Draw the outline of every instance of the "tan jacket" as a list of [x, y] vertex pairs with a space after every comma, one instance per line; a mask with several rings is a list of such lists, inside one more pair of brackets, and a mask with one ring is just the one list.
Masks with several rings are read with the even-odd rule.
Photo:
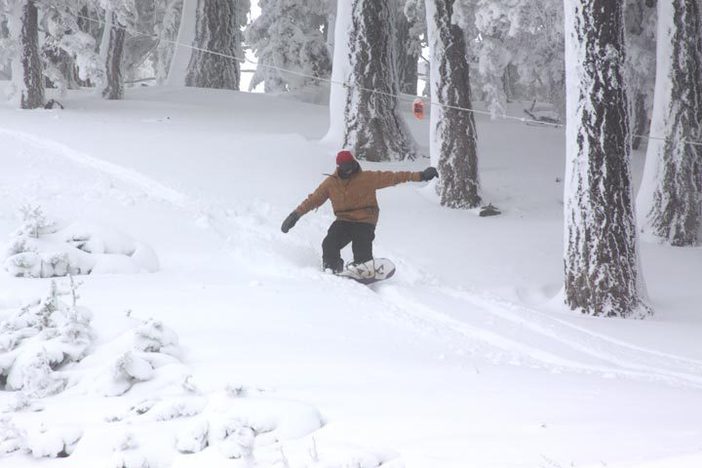
[[375, 190], [411, 181], [421, 182], [421, 173], [417, 172], [365, 171], [361, 170], [347, 179], [342, 179], [336, 174], [327, 177], [313, 193], [294, 210], [301, 216], [321, 206], [330, 198], [335, 215], [338, 220], [376, 224], [379, 216], [379, 209]]

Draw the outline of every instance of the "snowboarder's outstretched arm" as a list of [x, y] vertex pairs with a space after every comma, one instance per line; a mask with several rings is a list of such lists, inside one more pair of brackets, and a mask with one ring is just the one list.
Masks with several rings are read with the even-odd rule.
[[384, 188], [396, 185], [401, 183], [413, 181], [417, 182], [430, 180], [438, 176], [437, 169], [430, 167], [423, 171], [417, 172], [401, 171], [397, 172], [389, 171], [381, 171], [373, 172], [374, 176], [374, 186], [378, 189]]
[[295, 225], [299, 218], [310, 211], [319, 207], [326, 202], [329, 197], [327, 186], [327, 182], [325, 181], [298, 206], [284, 221], [281, 227], [282, 232], [287, 233]]

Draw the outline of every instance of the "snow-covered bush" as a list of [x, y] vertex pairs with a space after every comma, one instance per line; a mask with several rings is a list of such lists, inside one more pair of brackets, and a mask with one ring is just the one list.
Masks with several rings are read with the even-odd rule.
[[22, 441], [23, 436], [22, 431], [18, 429], [10, 417], [6, 416], [0, 416], [0, 455], [10, 454], [21, 450], [23, 446]]
[[249, 423], [241, 419], [236, 418], [227, 421], [214, 429], [210, 435], [213, 439], [219, 442], [219, 449], [222, 454], [228, 458], [248, 460], [253, 460], [254, 448], [257, 432]]
[[108, 396], [116, 396], [124, 394], [132, 388], [134, 384], [151, 380], [156, 374], [155, 369], [178, 361], [178, 357], [181, 353], [178, 343], [178, 338], [175, 332], [158, 321], [150, 319], [145, 321], [132, 331], [131, 348], [119, 356], [111, 367], [111, 375], [103, 389], [104, 394]]
[[82, 432], [74, 428], [51, 428], [41, 424], [40, 426], [24, 434], [25, 450], [37, 458], [42, 457], [52, 458], [69, 456], [73, 451], [80, 440], [82, 436]]
[[113, 229], [89, 223], [75, 222], [62, 227], [60, 223], [48, 219], [40, 206], [27, 205], [21, 209], [22, 223], [10, 241], [4, 255], [4, 267], [13, 276], [40, 278], [97, 273], [136, 273], [142, 271], [153, 272], [159, 268], [158, 259], [151, 248]]
[[201, 451], [208, 446], [208, 441], [209, 423], [205, 420], [198, 420], [181, 431], [176, 437], [176, 449], [182, 453], [196, 453]]
[[[68, 291], [61, 292], [53, 281], [49, 297], [24, 307], [19, 311], [0, 323], [0, 389], [13, 390], [20, 390], [30, 397], [41, 398], [61, 392], [68, 382], [59, 369], [67, 363], [82, 360], [92, 342], [91, 315], [88, 310], [77, 306], [75, 302], [76, 295], [74, 282]], [[60, 297], [71, 294], [73, 298], [73, 304], [69, 305], [62, 301]]]

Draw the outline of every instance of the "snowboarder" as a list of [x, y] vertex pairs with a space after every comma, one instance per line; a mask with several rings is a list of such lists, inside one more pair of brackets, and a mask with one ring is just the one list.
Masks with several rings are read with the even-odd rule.
[[437, 170], [431, 166], [420, 172], [363, 171], [351, 152], [344, 149], [337, 154], [336, 161], [337, 167], [335, 172], [324, 180], [315, 191], [308, 196], [284, 221], [281, 228], [283, 233], [287, 233], [303, 215], [321, 206], [330, 198], [336, 219], [329, 228], [327, 235], [322, 242], [323, 258], [323, 268], [337, 274], [344, 270], [344, 263], [339, 252], [351, 242], [354, 262], [349, 265], [349, 269], [360, 267], [373, 259], [372, 242], [375, 237], [375, 228], [380, 214], [375, 190], [411, 181], [428, 181], [438, 176]]

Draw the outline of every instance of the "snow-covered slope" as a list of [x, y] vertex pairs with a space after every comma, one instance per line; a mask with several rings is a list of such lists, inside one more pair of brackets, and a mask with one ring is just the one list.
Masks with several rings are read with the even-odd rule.
[[[319, 272], [320, 243], [333, 216], [328, 205], [304, 217], [287, 236], [279, 231], [281, 221], [332, 169], [335, 150], [317, 143], [327, 127], [327, 109], [270, 96], [174, 88], [131, 89], [124, 102], [106, 102], [81, 92], [68, 97], [65, 110], [25, 112], [0, 107], [0, 236], [9, 238], [18, 226], [16, 212], [26, 201], [41, 205], [49, 216], [114, 227], [155, 250], [161, 267], [156, 273], [81, 276], [79, 305], [91, 310], [94, 337], [88, 357], [57, 371], [68, 380], [67, 390], [47, 398], [23, 400], [14, 393], [0, 391], [0, 407], [10, 408], [0, 419], [0, 449], [14, 444], [24, 449], [0, 459], [16, 466], [39, 464], [73, 467], [148, 460], [151, 466], [224, 466], [238, 454], [240, 467], [257, 460], [260, 466], [402, 466], [414, 467], [602, 466], [698, 466], [702, 461], [702, 345], [700, 250], [643, 246], [643, 267], [657, 315], [648, 321], [601, 320], [574, 315], [562, 309], [556, 299], [561, 282], [563, 136], [560, 130], [478, 119], [483, 197], [503, 209], [503, 216], [488, 218], [438, 207], [430, 186], [408, 184], [382, 191], [375, 254], [393, 259], [399, 270], [393, 279], [369, 288]], [[0, 319], [13, 317], [21, 305], [49, 294], [49, 280], [15, 278], [0, 272]], [[173, 352], [143, 350], [140, 339], [156, 322], [169, 332]], [[425, 160], [364, 166], [369, 168], [422, 169], [429, 163]], [[35, 461], [32, 457], [49, 454], [72, 448], [70, 457]], [[427, 128], [417, 121], [409, 122], [419, 141], [427, 141]], [[131, 386], [119, 396], [112, 385], [125, 379]], [[639, 175], [642, 155], [635, 154], [634, 168]]]

